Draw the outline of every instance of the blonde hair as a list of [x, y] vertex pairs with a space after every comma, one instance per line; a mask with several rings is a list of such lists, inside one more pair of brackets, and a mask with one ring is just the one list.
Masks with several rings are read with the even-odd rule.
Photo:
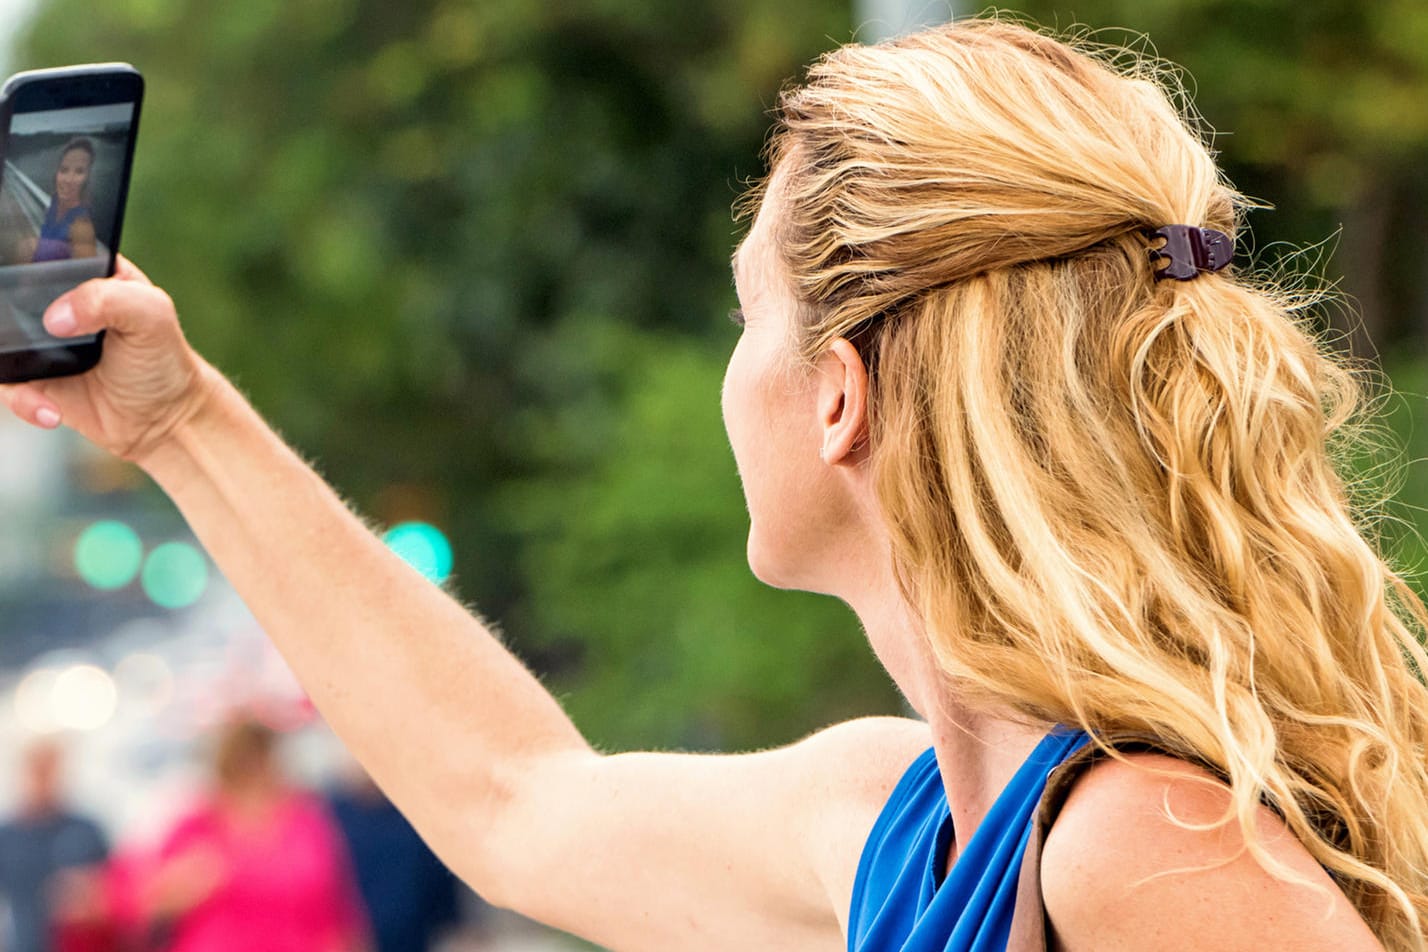
[[784, 210], [775, 232], [802, 306], [799, 349], [810, 358], [841, 336], [856, 341], [873, 369], [869, 425], [877, 492], [892, 537], [895, 567], [947, 679], [966, 697], [1096, 733], [1143, 732], [1224, 776], [1250, 851], [1279, 876], [1254, 831], [1258, 804], [1271, 804], [1391, 949], [1423, 949], [1428, 899], [1428, 692], [1416, 674], [1428, 668], [1418, 636], [1428, 621], [1423, 605], [1358, 532], [1331, 450], [1360, 410], [1357, 377], [1315, 339], [1295, 298], [1231, 269], [1185, 282], [1154, 280], [1144, 231], [1168, 224], [1210, 226], [1234, 235], [1246, 203], [1224, 179], [1174, 77], [1138, 56], [1070, 45], [1002, 19], [963, 21], [878, 46], [849, 46], [826, 55], [780, 102], [770, 161]]

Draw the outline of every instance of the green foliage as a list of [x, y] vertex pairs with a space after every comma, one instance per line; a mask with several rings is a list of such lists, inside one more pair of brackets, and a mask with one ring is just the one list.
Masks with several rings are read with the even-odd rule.
[[[1138, 46], [1149, 36], [1152, 51], [1185, 69], [1198, 107], [1212, 126], [1229, 136], [1221, 144], [1233, 165], [1287, 172], [1293, 180], [1281, 183], [1300, 205], [1339, 208], [1363, 186], [1364, 166], [1417, 160], [1428, 142], [1428, 113], [1420, 107], [1428, 91], [1428, 8], [1413, 0], [1366, 3], [1324, 3], [1289, 0], [1091, 0], [1075, 5], [1076, 21], [1098, 27], [1092, 39]], [[1071, 26], [1058, 3], [1029, 0], [1017, 6], [1048, 24]]]
[[635, 337], [627, 328], [595, 326], [574, 333], [620, 344], [592, 357], [619, 362], [611, 370], [630, 375], [615, 418], [601, 421], [575, 413], [536, 424], [557, 450], [578, 441], [574, 433], [600, 434], [591, 469], [523, 483], [512, 488], [509, 509], [527, 544], [523, 561], [533, 596], [534, 629], [556, 637], [582, 633], [583, 653], [575, 682], [558, 677], [555, 687], [572, 687], [568, 703], [579, 723], [591, 725], [592, 739], [616, 748], [642, 742], [685, 747], [747, 746], [791, 737], [831, 721], [871, 710], [895, 710], [895, 692], [875, 664], [852, 615], [830, 599], [774, 591], [755, 582], [744, 563], [747, 525], [732, 457], [722, 432], [717, 399], [724, 361], [688, 340]]
[[1384, 433], [1384, 446], [1378, 470], [1371, 475], [1381, 488], [1377, 496], [1384, 501], [1376, 531], [1382, 548], [1390, 558], [1391, 564], [1428, 599], [1428, 360], [1404, 361], [1389, 366], [1388, 371], [1392, 384], [1392, 394], [1385, 400], [1381, 416]]
[[387, 523], [420, 518], [443, 526], [455, 542], [457, 588], [503, 625], [515, 647], [554, 677], [594, 737], [623, 744], [770, 743], [842, 714], [894, 709], [896, 699], [846, 611], [831, 602], [766, 590], [750, 577], [741, 552], [746, 520], [717, 410], [718, 372], [731, 344], [723, 315], [733, 303], [727, 261], [736, 236], [729, 205], [759, 171], [766, 107], [783, 81], [849, 27], [841, 3], [770, 5], [747, 0], [691, 7], [648, 0], [583, 0], [567, 4], [356, 0], [264, 0], [225, 5], [195, 0], [49, 0], [20, 51], [21, 66], [125, 58], [149, 81], [124, 246], [178, 301], [190, 337], [364, 511]]
[[[105, 0], [48, 0], [19, 51], [19, 67], [125, 58], [141, 68], [149, 83], [124, 248], [178, 300], [189, 335], [362, 509], [388, 524], [412, 518], [437, 523], [453, 538], [459, 590], [504, 624], [512, 643], [547, 673], [595, 740], [615, 746], [773, 743], [835, 717], [897, 707], [848, 613], [833, 602], [766, 590], [750, 578], [742, 556], [746, 521], [717, 410], [718, 374], [730, 345], [720, 317], [732, 303], [727, 262], [736, 235], [728, 206], [759, 166], [766, 108], [785, 79], [852, 30], [844, 0], [680, 4], [654, 0], [471, 3], [460, 0]], [[1258, 240], [1317, 241], [1366, 207], [1383, 219], [1367, 239], [1346, 228], [1343, 248], [1381, 252], [1361, 271], [1382, 282], [1384, 342], [1422, 334], [1398, 315], [1427, 310], [1412, 246], [1390, 240], [1392, 223], [1428, 203], [1413, 173], [1428, 147], [1428, 10], [1414, 0], [1342, 5], [1266, 0], [1086, 0], [1075, 8], [1080, 21], [1144, 30], [1199, 79], [1198, 104], [1223, 139], [1233, 179], [1287, 211], [1256, 217]], [[1421, 361], [1406, 351], [1393, 367], [1412, 393], [1428, 392]], [[1021, 7], [1055, 24], [1059, 5], [1032, 0]], [[1403, 498], [1428, 507], [1417, 471]]]

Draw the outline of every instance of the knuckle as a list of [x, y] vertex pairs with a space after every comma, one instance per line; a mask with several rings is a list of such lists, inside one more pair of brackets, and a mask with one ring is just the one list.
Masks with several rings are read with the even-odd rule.
[[172, 298], [168, 292], [161, 288], [154, 286], [150, 286], [147, 290], [150, 292], [158, 308], [163, 311], [166, 317], [172, 317], [176, 316], [176, 307]]
[[86, 321], [102, 314], [106, 305], [106, 290], [100, 281], [92, 280], [80, 285], [71, 293], [70, 302], [78, 318], [82, 321]]
[[171, 297], [162, 289], [151, 286], [133, 286], [135, 310], [140, 311], [151, 324], [166, 327], [177, 324], [176, 308]]

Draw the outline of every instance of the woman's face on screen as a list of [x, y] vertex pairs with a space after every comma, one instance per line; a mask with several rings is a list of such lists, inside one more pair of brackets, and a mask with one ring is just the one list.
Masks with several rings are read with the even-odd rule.
[[80, 201], [89, 177], [92, 161], [90, 154], [82, 148], [72, 148], [62, 155], [56, 175], [56, 192], [61, 202], [76, 203]]

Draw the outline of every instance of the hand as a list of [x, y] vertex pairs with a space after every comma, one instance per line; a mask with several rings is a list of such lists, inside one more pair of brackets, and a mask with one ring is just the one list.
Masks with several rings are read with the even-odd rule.
[[45, 328], [56, 337], [67, 338], [107, 330], [102, 358], [95, 368], [81, 375], [0, 386], [0, 396], [17, 417], [48, 430], [65, 423], [102, 448], [138, 463], [204, 403], [215, 373], [186, 343], [171, 299], [127, 259], [119, 258], [114, 279], [93, 279], [57, 299], [45, 312]]

